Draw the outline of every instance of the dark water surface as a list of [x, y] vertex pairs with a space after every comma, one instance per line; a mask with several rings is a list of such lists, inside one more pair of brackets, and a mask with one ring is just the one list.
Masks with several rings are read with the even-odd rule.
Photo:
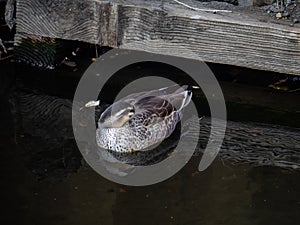
[[[47, 129], [47, 127], [36, 127], [33, 119], [24, 118], [24, 114], [10, 114], [7, 91], [1, 94], [1, 137], [0, 135], [2, 212], [1, 221], [5, 224], [28, 224], [32, 225], [47, 224], [103, 224], [107, 225], [146, 224], [174, 224], [183, 225], [202, 224], [206, 225], [215, 224], [263, 224], [298, 224], [300, 220], [300, 170], [275, 166], [265, 166], [244, 162], [233, 164], [229, 160], [217, 159], [204, 173], [197, 170], [201, 156], [194, 156], [182, 170], [171, 178], [161, 183], [145, 187], [129, 187], [110, 182], [99, 175], [83, 162], [69, 129], [71, 118], [67, 117], [63, 126], [66, 130], [60, 129], [62, 134]], [[228, 82], [231, 78], [226, 78], [222, 85], [228, 107], [229, 119], [239, 121], [249, 121], [269, 123], [299, 127], [299, 93], [278, 93], [264, 87], [270, 80], [266, 78], [258, 85], [250, 87], [246, 85], [252, 82], [245, 81], [240, 84]], [[60, 72], [37, 71], [21, 66], [16, 71], [18, 83], [23, 91], [39, 93], [71, 100], [82, 69], [73, 73], [67, 68], [62, 68]], [[152, 73], [170, 72], [170, 68], [150, 68], [145, 65], [145, 69], [139, 67], [140, 71]], [[123, 82], [118, 82], [106, 97], [108, 104], [121, 86]], [[205, 100], [201, 99], [201, 93], [199, 93], [200, 111], [203, 115], [209, 115]], [[12, 69], [11, 65], [2, 65], [7, 75]], [[300, 139], [297, 152], [292, 154], [297, 158], [300, 153]], [[21, 128], [25, 122], [32, 125], [29, 129]], [[21, 127], [13, 128], [14, 118]], [[44, 128], [45, 132], [41, 137], [37, 134]], [[3, 86], [10, 82], [1, 80]], [[36, 109], [31, 112], [34, 116]]]
[[1, 140], [2, 157], [1, 170], [3, 174], [1, 178], [1, 192], [5, 196], [1, 199], [5, 205], [3, 217], [7, 220], [6, 224], [133, 224], [267, 224], [297, 224], [300, 218], [300, 184], [300, 172], [272, 167], [252, 167], [248, 165], [242, 165], [232, 166], [224, 164], [217, 160], [205, 171], [200, 173], [197, 169], [199, 158], [193, 158], [189, 164], [176, 175], [168, 180], [158, 184], [146, 187], [129, 187], [116, 184], [106, 180], [89, 168], [84, 168], [62, 180], [54, 181], [50, 179], [38, 180], [26, 166], [14, 145], [13, 141]]

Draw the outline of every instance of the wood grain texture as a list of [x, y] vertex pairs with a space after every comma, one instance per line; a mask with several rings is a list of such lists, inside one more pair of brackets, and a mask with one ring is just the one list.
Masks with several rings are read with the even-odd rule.
[[33, 34], [33, 35], [56, 38], [85, 41], [91, 43], [97, 43], [97, 38], [98, 24], [100, 15], [95, 12], [99, 12], [99, 6], [95, 1], [87, 0], [78, 0], [74, 1], [70, 0], [33, 0], [27, 1], [17, 1], [17, 33]]
[[227, 64], [257, 69], [300, 75], [300, 28], [297, 24], [293, 27], [280, 24], [265, 22], [259, 17], [239, 12], [214, 14], [210, 13], [192, 11], [172, 2], [166, 2], [163, 11], [159, 6], [160, 1], [142, 1], [138, 0], [124, 1], [78, 0], [19, 0], [17, 8], [17, 34], [30, 34], [96, 43], [100, 45], [135, 50], [139, 50], [211, 62]]

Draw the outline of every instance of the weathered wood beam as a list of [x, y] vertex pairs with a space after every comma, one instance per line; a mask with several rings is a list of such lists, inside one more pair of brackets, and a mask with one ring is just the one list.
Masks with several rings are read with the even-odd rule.
[[[210, 13], [193, 11], [171, 1], [166, 2], [163, 11], [159, 6], [161, 1], [149, 1], [133, 0], [129, 2], [118, 0], [113, 1], [89, 0], [67, 0], [63, 1], [53, 0], [19, 0], [17, 4], [17, 40], [24, 36], [32, 34], [41, 36], [83, 41], [113, 47], [146, 51], [154, 53], [170, 55], [211, 62], [227, 64], [257, 69], [300, 75], [300, 27], [297, 23], [293, 28], [283, 24], [264, 22], [265, 17], [254, 15], [248, 12], [235, 10], [231, 13]], [[198, 7], [200, 3], [196, 1], [189, 1], [190, 4], [194, 4]]]

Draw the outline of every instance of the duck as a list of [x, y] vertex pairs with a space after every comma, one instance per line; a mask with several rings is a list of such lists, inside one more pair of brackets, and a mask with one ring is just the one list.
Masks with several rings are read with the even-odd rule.
[[131, 153], [146, 150], [155, 145], [161, 142], [172, 134], [177, 124], [182, 119], [184, 108], [190, 103], [192, 96], [192, 91], [188, 89], [188, 85], [183, 85], [173, 92], [168, 94], [169, 87], [162, 88], [154, 90], [136, 93], [131, 94], [115, 102], [103, 111], [98, 121], [98, 126], [96, 130], [96, 139], [97, 145], [101, 148], [120, 153]]

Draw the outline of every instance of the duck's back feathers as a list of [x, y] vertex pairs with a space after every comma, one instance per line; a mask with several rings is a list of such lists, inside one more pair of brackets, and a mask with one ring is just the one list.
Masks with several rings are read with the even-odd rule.
[[141, 120], [144, 126], [150, 126], [163, 121], [168, 121], [168, 117], [173, 116], [171, 117], [177, 118], [175, 122], [176, 123], [181, 119], [182, 113], [183, 108], [187, 106], [191, 100], [192, 94], [190, 91], [181, 88], [171, 94], [169, 94], [158, 96], [150, 96], [144, 97], [136, 101], [133, 106], [135, 110], [135, 114], [132, 118], [132, 121], [137, 120]]

